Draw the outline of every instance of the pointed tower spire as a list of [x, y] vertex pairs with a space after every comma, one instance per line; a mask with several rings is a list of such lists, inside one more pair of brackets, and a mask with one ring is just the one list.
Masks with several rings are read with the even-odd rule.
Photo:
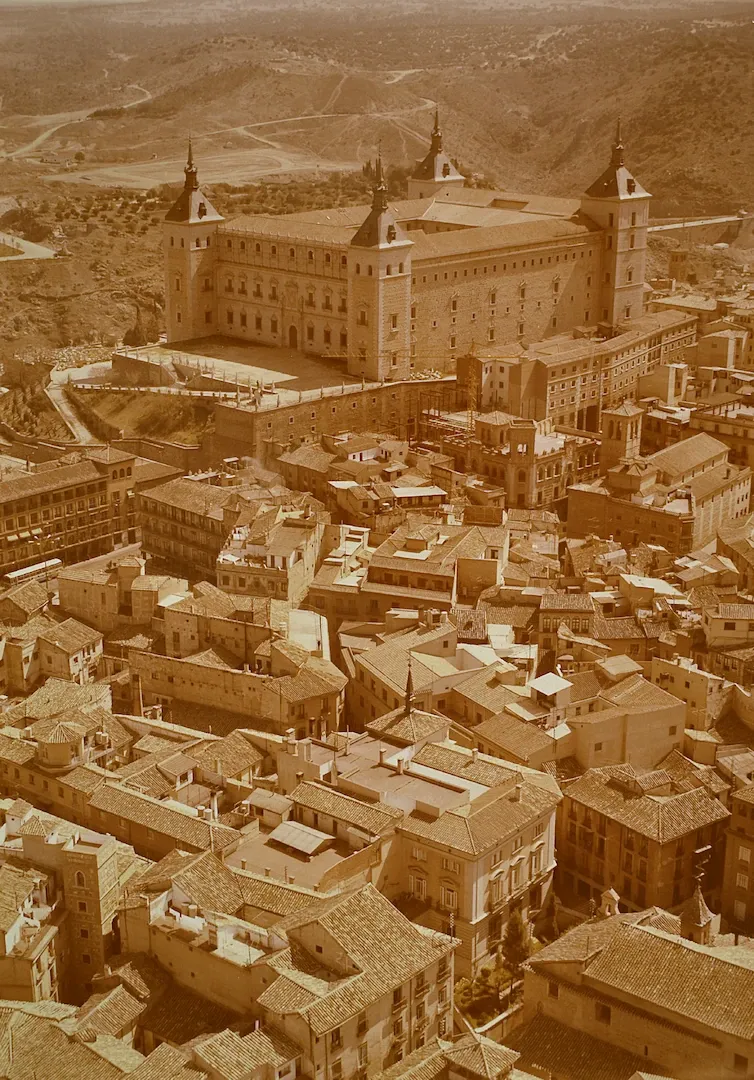
[[381, 154], [381, 145], [380, 145], [376, 162], [375, 181], [373, 191], [373, 196], [372, 207], [375, 212], [382, 213], [386, 211], [388, 207], [387, 188], [384, 177]]
[[189, 136], [188, 145], [188, 154], [186, 166], [184, 170], [185, 174], [185, 186], [186, 190], [193, 191], [198, 190], [198, 174], [197, 169], [194, 163], [192, 141], [191, 136]]
[[625, 162], [624, 155], [624, 146], [622, 138], [622, 127], [620, 115], [617, 120], [615, 141], [612, 154], [612, 165], [617, 168], [623, 166]]
[[435, 154], [442, 152], [442, 134], [439, 121], [439, 107], [435, 107], [434, 126], [431, 135], [431, 152]]
[[406, 716], [409, 716], [411, 712], [413, 692], [412, 662], [410, 653], [409, 652], [408, 663], [408, 668], [406, 686], [404, 711]]

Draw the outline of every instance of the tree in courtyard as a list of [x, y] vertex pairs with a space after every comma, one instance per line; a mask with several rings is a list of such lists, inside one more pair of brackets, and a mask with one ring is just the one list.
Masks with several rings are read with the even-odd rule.
[[509, 917], [502, 943], [502, 951], [507, 966], [514, 979], [521, 978], [523, 964], [529, 956], [531, 951], [531, 945], [528, 932], [519, 909], [514, 909]]

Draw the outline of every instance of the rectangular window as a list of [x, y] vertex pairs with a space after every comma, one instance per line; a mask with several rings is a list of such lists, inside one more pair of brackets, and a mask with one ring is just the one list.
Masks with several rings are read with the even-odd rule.
[[595, 1017], [598, 1022], [609, 1026], [611, 1022], [611, 1007], [600, 1002], [597, 1002], [595, 1006]]

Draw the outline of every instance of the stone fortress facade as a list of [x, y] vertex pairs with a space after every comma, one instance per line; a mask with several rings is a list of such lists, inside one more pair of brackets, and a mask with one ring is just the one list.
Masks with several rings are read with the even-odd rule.
[[624, 330], [643, 314], [649, 195], [627, 169], [619, 124], [608, 167], [580, 198], [568, 199], [468, 188], [444, 150], [437, 114], [429, 151], [411, 175], [407, 200], [390, 202], [379, 162], [372, 206], [310, 211], [282, 216], [256, 215], [225, 220], [202, 193], [190, 148], [183, 191], [164, 221], [168, 342], [221, 334], [252, 343], [305, 350], [313, 355], [347, 356], [348, 373], [369, 380], [401, 380], [424, 368], [455, 374], [456, 360], [475, 348], [491, 356], [499, 346], [538, 341], [565, 333], [609, 337]]

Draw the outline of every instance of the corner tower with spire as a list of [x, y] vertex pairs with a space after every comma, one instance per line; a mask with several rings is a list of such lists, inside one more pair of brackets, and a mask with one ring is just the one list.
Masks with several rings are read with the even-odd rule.
[[411, 254], [413, 243], [401, 227], [390, 207], [381, 159], [378, 155], [371, 210], [351, 240], [348, 257], [348, 369], [350, 374], [374, 381], [405, 379], [410, 370], [411, 312]]
[[581, 198], [581, 211], [602, 228], [604, 237], [598, 311], [599, 321], [612, 333], [621, 325], [643, 314], [650, 195], [638, 182], [625, 164], [625, 149], [619, 119], [609, 165]]
[[163, 230], [166, 279], [165, 283], [167, 336], [168, 341], [185, 340], [214, 334], [217, 329], [217, 315], [215, 293], [216, 232], [218, 225], [225, 220], [215, 209], [199, 187], [198, 171], [194, 161], [192, 142], [189, 138], [184, 187], [165, 218]]
[[432, 198], [443, 188], [458, 186], [462, 187], [465, 182], [464, 176], [459, 172], [443, 149], [443, 139], [440, 127], [439, 110], [436, 108], [430, 148], [425, 158], [417, 162], [416, 167], [408, 181], [408, 199]]

